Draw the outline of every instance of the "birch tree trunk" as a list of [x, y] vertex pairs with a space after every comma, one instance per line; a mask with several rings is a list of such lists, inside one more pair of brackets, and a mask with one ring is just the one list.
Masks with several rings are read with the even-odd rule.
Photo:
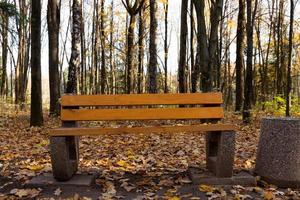
[[68, 71], [68, 77], [67, 84], [66, 93], [71, 93], [76, 94], [77, 92], [77, 71], [80, 67], [81, 62], [80, 57], [81, 32], [81, 19], [82, 15], [81, 10], [81, 0], [73, 0], [72, 11], [72, 19], [73, 23], [71, 37], [72, 35], [71, 59], [70, 57], [70, 59]]

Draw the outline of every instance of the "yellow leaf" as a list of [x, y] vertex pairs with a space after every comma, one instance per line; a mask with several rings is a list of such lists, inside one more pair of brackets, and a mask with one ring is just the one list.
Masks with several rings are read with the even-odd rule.
[[169, 197], [166, 199], [171, 200], [180, 200], [180, 198], [176, 196], [172, 196], [174, 197]]
[[274, 194], [270, 191], [266, 191], [263, 196], [264, 200], [274, 200], [275, 198]]
[[213, 192], [214, 190], [214, 188], [210, 186], [202, 184], [199, 186], [199, 190], [202, 192], [207, 192], [205, 193], [209, 192]]
[[41, 165], [33, 165], [31, 166], [27, 166], [26, 168], [33, 171], [39, 171], [43, 169], [45, 167]]
[[117, 162], [117, 166], [118, 165], [121, 167], [126, 167], [128, 164], [125, 162], [127, 161], [121, 160]]

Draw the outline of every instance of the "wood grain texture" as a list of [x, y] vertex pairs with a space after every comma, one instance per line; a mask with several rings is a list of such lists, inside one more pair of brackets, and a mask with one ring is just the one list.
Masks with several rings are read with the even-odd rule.
[[198, 108], [163, 108], [133, 109], [63, 109], [61, 112], [61, 121], [90, 121], [123, 120], [149, 120], [182, 119], [220, 119], [224, 117], [224, 113], [223, 108], [219, 107], [202, 107]]
[[186, 93], [184, 94], [132, 94], [110, 95], [63, 95], [61, 100], [61, 104], [64, 108], [64, 106], [120, 106], [141, 105], [204, 105], [208, 105], [219, 104], [219, 105], [223, 103], [222, 97], [222, 93]]
[[198, 125], [194, 125], [174, 126], [166, 126], [144, 127], [135, 127], [105, 128], [60, 128], [51, 130], [50, 135], [51, 136], [87, 136], [85, 135], [94, 136], [106, 134], [114, 134], [131, 133], [135, 134], [142, 133], [168, 133], [191, 132], [197, 132], [220, 131], [233, 131], [237, 128], [233, 125], [227, 124], [202, 124]]

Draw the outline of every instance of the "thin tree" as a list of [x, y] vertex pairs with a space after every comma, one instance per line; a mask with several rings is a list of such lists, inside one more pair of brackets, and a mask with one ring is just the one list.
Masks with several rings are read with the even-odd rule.
[[133, 6], [129, 0], [122, 0], [122, 2], [126, 9], [130, 17], [130, 19], [127, 31], [127, 38], [126, 63], [127, 67], [126, 72], [126, 93], [131, 93], [133, 85], [133, 57], [134, 39], [134, 33], [136, 20], [136, 16], [142, 8], [144, 3], [144, 0], [135, 0]]
[[31, 53], [31, 106], [30, 125], [33, 126], [39, 126], [43, 125], [42, 99], [42, 95], [41, 74], [41, 1], [37, 0], [32, 0], [31, 3], [32, 7], [31, 30], [32, 34], [31, 35], [31, 42], [32, 46]]
[[197, 90], [197, 79], [195, 79], [195, 64], [194, 47], [194, 28], [195, 24], [194, 19], [194, 10], [193, 1], [191, 0], [190, 3], [190, 37], [190, 47], [191, 61], [190, 59], [191, 67], [191, 92], [195, 93]]
[[101, 94], [103, 94], [105, 93], [106, 81], [106, 63], [105, 46], [105, 29], [104, 14], [105, 16], [104, 10], [105, 0], [102, 0], [101, 3], [101, 8], [100, 21], [100, 29], [101, 29], [100, 33], [101, 51], [101, 82], [100, 80], [101, 86]]
[[82, 15], [81, 11], [81, 0], [73, 0], [72, 11], [72, 25], [73, 23], [72, 30], [72, 34], [71, 32], [72, 39], [71, 56], [69, 64], [68, 73], [68, 79], [67, 84], [66, 93], [72, 93], [76, 94], [77, 92], [77, 70], [78, 68], [79, 70], [81, 61], [80, 60], [80, 54], [81, 34], [81, 19]]
[[110, 53], [109, 55], [110, 59], [110, 67], [111, 75], [110, 80], [111, 94], [115, 94], [116, 93], [115, 76], [114, 59], [113, 60], [114, 51], [113, 46], [114, 34], [114, 1], [111, 1], [111, 10], [110, 27], [110, 45], [109, 43]]
[[181, 93], [186, 93], [187, 91], [187, 87], [186, 74], [185, 72], [187, 63], [186, 62], [187, 42], [188, 27], [187, 20], [188, 1], [186, 0], [182, 0], [181, 9], [181, 21], [180, 40], [180, 49], [179, 56], [178, 71], [179, 91]]
[[255, 16], [257, 5], [257, 0], [255, 0], [255, 6], [253, 12], [252, 11], [252, 0], [247, 0], [247, 20], [246, 24], [247, 40], [247, 51], [246, 72], [245, 84], [244, 95], [244, 99], [245, 97], [243, 108], [243, 120], [245, 123], [249, 123], [251, 119], [251, 112], [252, 102], [251, 102], [253, 91], [253, 40], [253, 32]]
[[244, 72], [243, 74], [244, 68], [244, 51], [245, 45], [244, 47], [245, 31], [245, 0], [239, 0], [239, 7], [238, 20], [237, 33], [236, 54], [236, 98], [235, 111], [241, 111], [243, 103], [243, 80]]
[[291, 77], [292, 59], [293, 41], [293, 33], [294, 15], [294, 0], [290, 0], [290, 22], [289, 39], [289, 48], [288, 61], [287, 78], [287, 88], [286, 95], [286, 117], [289, 117], [290, 115], [290, 100], [291, 84]]
[[2, 71], [1, 80], [0, 91], [0, 95], [3, 96], [8, 93], [7, 92], [6, 82], [7, 76], [7, 63], [8, 45], [8, 37], [9, 19], [9, 14], [5, 12], [2, 12], [1, 17], [2, 21], [1, 28], [1, 34], [2, 38], [1, 42], [2, 46]]
[[59, 115], [60, 107], [59, 103], [60, 91], [59, 68], [59, 35], [60, 17], [60, 13], [58, 5], [57, 0], [48, 0], [47, 17], [48, 28], [49, 46], [49, 78], [50, 100], [50, 115]]
[[144, 71], [144, 51], [145, 47], [144, 46], [145, 28], [145, 16], [144, 18], [145, 12], [145, 4], [141, 10], [140, 8], [139, 14], [139, 18], [138, 39], [138, 72], [137, 77], [138, 79], [137, 88], [138, 86], [137, 91], [139, 93], [143, 93]]
[[194, 79], [198, 79], [200, 73], [201, 73], [201, 77], [200, 90], [203, 92], [207, 92], [212, 90], [211, 70], [209, 67], [209, 55], [207, 39], [207, 34], [205, 20], [205, 1], [199, 0], [193, 0], [193, 3], [196, 11], [197, 19], [197, 51], [195, 65], [195, 72]]
[[168, 93], [168, 53], [169, 49], [168, 44], [168, 19], [169, 5], [169, 1], [167, 0], [166, 1], [164, 4], [164, 10], [165, 14], [164, 17], [165, 29], [164, 46], [164, 59], [165, 71], [164, 76], [165, 74], [164, 81], [164, 92], [167, 93]]
[[[81, 65], [80, 82], [80, 93], [82, 94], [86, 94], [87, 83], [86, 82], [87, 77], [86, 66], [86, 53], [87, 55], [86, 48], [85, 31], [85, 27], [84, 16], [82, 12], [81, 21]], [[82, 10], [84, 10], [84, 3], [82, 3]]]
[[157, 19], [156, 15], [157, 9], [157, 4], [156, 0], [150, 0], [150, 38], [149, 51], [150, 55], [149, 60], [149, 68], [148, 66], [149, 72], [149, 92], [152, 93], [156, 93], [157, 91], [157, 64], [158, 66], [157, 59], [157, 46], [156, 42], [157, 36]]
[[218, 69], [220, 69], [220, 66], [216, 66], [218, 65], [218, 44], [219, 34], [218, 36], [219, 31], [219, 27], [221, 19], [222, 13], [223, 4], [223, 0], [211, 0], [211, 9], [210, 22], [211, 24], [210, 29], [209, 46], [208, 44], [209, 54], [209, 68], [211, 72], [211, 85], [212, 83], [215, 88], [218, 84], [217, 83], [219, 78], [218, 75]]

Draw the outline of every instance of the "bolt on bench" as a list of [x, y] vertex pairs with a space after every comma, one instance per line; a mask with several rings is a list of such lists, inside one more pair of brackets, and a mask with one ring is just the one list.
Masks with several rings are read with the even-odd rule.
[[[60, 181], [68, 181], [76, 172], [78, 167], [79, 149], [79, 136], [83, 136], [88, 135], [93, 136], [106, 134], [123, 133], [140, 133], [181, 132], [207, 132], [206, 137], [206, 167], [218, 177], [232, 177], [235, 143], [235, 126], [228, 124], [209, 124], [200, 122], [210, 120], [215, 122], [224, 118], [224, 111], [222, 105], [222, 93], [193, 93], [191, 94], [133, 94], [111, 95], [66, 95], [62, 96], [61, 105], [62, 106], [61, 113], [62, 127], [52, 130], [50, 134], [51, 159], [54, 178]], [[199, 119], [199, 124], [194, 125], [172, 126], [139, 127], [101, 128], [83, 128], [78, 126], [78, 121], [108, 121], [131, 120], [190, 120]]]

